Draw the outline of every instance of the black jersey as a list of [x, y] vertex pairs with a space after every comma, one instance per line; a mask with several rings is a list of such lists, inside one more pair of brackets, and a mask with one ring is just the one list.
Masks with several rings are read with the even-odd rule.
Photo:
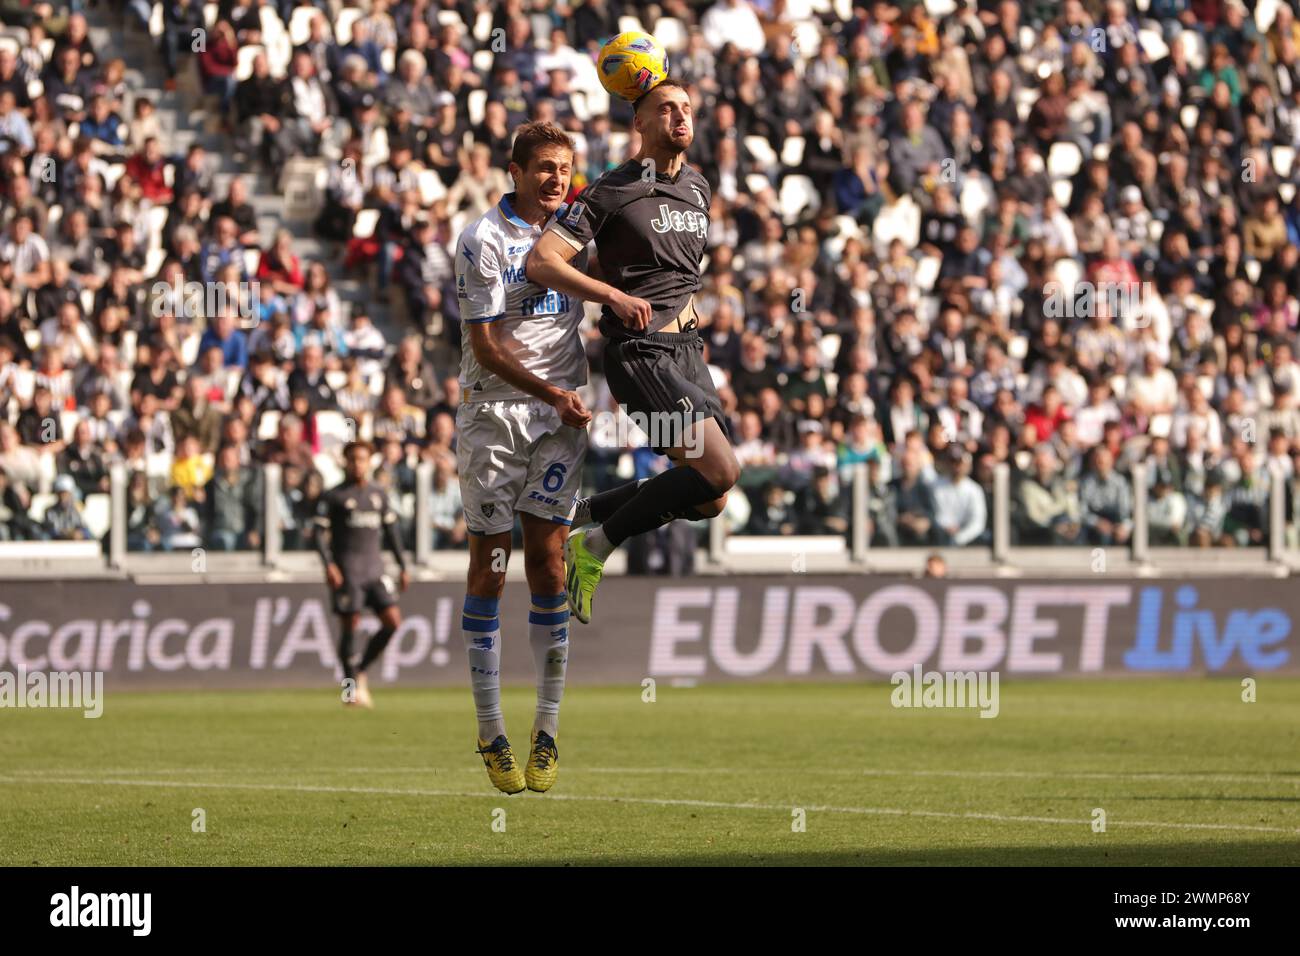
[[686, 164], [673, 179], [661, 173], [650, 180], [642, 163], [630, 160], [598, 177], [548, 226], [579, 249], [594, 239], [601, 268], [609, 284], [629, 295], [648, 300], [654, 309], [650, 325], [642, 332], [628, 329], [607, 305], [603, 308], [600, 329], [607, 339], [624, 339], [658, 331], [678, 316], [701, 285], [701, 260], [705, 251], [710, 219], [711, 190], [703, 174]]
[[361, 484], [345, 483], [324, 494], [319, 501], [316, 520], [317, 530], [316, 538], [317, 550], [325, 561], [338, 564], [346, 577], [377, 578], [383, 574], [382, 545], [386, 541], [397, 557], [399, 565], [404, 565], [397, 528], [398, 517], [391, 507], [384, 491], [369, 483]]

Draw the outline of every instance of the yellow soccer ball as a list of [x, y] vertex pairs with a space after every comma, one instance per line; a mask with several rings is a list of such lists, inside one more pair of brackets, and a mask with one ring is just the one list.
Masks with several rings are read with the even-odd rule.
[[613, 95], [629, 101], [634, 101], [668, 77], [668, 59], [666, 50], [654, 36], [640, 31], [629, 31], [618, 35], [606, 42], [600, 51], [597, 63], [600, 80], [606, 91]]

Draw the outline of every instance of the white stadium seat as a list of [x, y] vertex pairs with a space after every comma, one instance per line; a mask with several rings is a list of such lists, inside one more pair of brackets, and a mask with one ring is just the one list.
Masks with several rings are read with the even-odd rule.
[[1261, 33], [1266, 33], [1272, 25], [1276, 17], [1279, 0], [1256, 0], [1254, 17], [1256, 26]]
[[38, 523], [43, 522], [46, 511], [57, 502], [57, 495], [50, 493], [42, 493], [38, 494], [32, 494], [28, 511], [29, 518]]
[[1274, 170], [1280, 178], [1286, 179], [1291, 176], [1295, 160], [1296, 152], [1293, 147], [1282, 145], [1272, 147], [1271, 159]]
[[927, 293], [933, 290], [938, 277], [942, 262], [941, 258], [937, 256], [920, 256], [918, 260], [915, 275], [915, 282], [918, 289], [923, 292]]
[[446, 188], [441, 179], [435, 171], [426, 169], [421, 171], [418, 175], [418, 184], [422, 205], [429, 206], [446, 195]]
[[685, 28], [680, 20], [672, 17], [661, 17], [656, 20], [654, 28], [651, 32], [661, 43], [670, 54], [678, 52], [685, 49], [688, 37]]
[[491, 35], [493, 16], [491, 9], [485, 8], [478, 13], [475, 20], [472, 32], [473, 37], [478, 43], [483, 44], [487, 43]]
[[257, 440], [266, 441], [274, 439], [277, 433], [281, 414], [278, 410], [268, 409], [262, 413], [257, 430]]
[[1188, 63], [1194, 70], [1199, 70], [1205, 67], [1208, 57], [1208, 47], [1204, 38], [1194, 30], [1183, 30], [1174, 41], [1183, 44]]
[[291, 42], [295, 47], [306, 43], [310, 36], [310, 25], [315, 15], [320, 12], [318, 8], [311, 6], [301, 6], [294, 9], [288, 27], [288, 34]]
[[985, 211], [991, 207], [995, 199], [992, 187], [982, 174], [972, 173], [965, 176], [959, 200], [959, 204], [963, 215], [967, 222], [976, 224], [982, 221]]
[[340, 47], [350, 43], [352, 36], [352, 26], [362, 15], [363, 11], [355, 7], [343, 7], [338, 13], [334, 22], [334, 29], [336, 41]]
[[821, 199], [811, 179], [802, 175], [789, 175], [782, 180], [780, 191], [780, 204], [784, 220], [788, 223], [792, 223], [819, 210], [821, 203]]
[[1047, 160], [1047, 172], [1053, 179], [1074, 176], [1081, 167], [1083, 159], [1082, 154], [1078, 146], [1072, 142], [1058, 141], [1051, 146]]
[[316, 422], [317, 432], [321, 442], [322, 451], [330, 451], [341, 448], [354, 438], [353, 429], [348, 420], [340, 411], [321, 411], [316, 414]]
[[258, 54], [266, 52], [266, 48], [259, 44], [252, 44], [241, 47], [238, 51], [237, 55], [236, 78], [241, 82], [253, 75], [253, 62]]
[[791, 136], [786, 138], [781, 151], [781, 164], [789, 169], [798, 168], [801, 164], [805, 148], [805, 139], [801, 136]]
[[1061, 258], [1054, 264], [1053, 269], [1056, 281], [1060, 284], [1062, 293], [1067, 296], [1072, 296], [1082, 276], [1081, 266], [1072, 258]]
[[75, 410], [62, 409], [59, 414], [60, 416], [60, 426], [64, 441], [71, 441], [77, 425], [81, 420], [81, 414]]
[[1149, 60], [1153, 63], [1163, 59], [1169, 55], [1169, 49], [1160, 32], [1153, 29], [1144, 29], [1139, 31], [1139, 45]]
[[82, 518], [92, 537], [97, 540], [103, 538], [108, 531], [111, 524], [111, 496], [103, 493], [94, 493], [86, 496], [82, 504]]
[[483, 89], [475, 89], [468, 94], [468, 115], [470, 123], [474, 126], [478, 126], [483, 122], [488, 95], [488, 91]]
[[376, 209], [362, 209], [357, 214], [353, 231], [353, 237], [366, 240], [372, 236], [380, 216], [380, 211]]
[[882, 255], [894, 238], [901, 239], [907, 248], [914, 248], [919, 241], [921, 212], [916, 203], [908, 196], [902, 196], [893, 203], [882, 208], [874, 221], [872, 231], [872, 239], [878, 253]]
[[766, 170], [776, 166], [778, 158], [772, 146], [764, 136], [756, 135], [749, 135], [744, 137], [743, 142], [744, 147], [753, 160]]

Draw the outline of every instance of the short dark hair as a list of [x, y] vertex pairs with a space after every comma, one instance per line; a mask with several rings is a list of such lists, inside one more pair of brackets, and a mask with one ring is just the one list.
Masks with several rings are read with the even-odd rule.
[[633, 101], [633, 108], [634, 112], [638, 112], [649, 96], [656, 91], [672, 88], [674, 88], [687, 92], [684, 85], [670, 78], [666, 78], [641, 95], [637, 99]]
[[530, 122], [522, 125], [517, 131], [511, 151], [511, 162], [525, 170], [537, 151], [546, 147], [558, 147], [567, 149], [572, 155], [575, 151], [574, 143], [567, 133], [555, 123], [547, 122]]
[[349, 456], [355, 450], [359, 450], [363, 451], [369, 455], [373, 454], [373, 447], [369, 442], [362, 440], [355, 440], [346, 444], [343, 451], [344, 457]]

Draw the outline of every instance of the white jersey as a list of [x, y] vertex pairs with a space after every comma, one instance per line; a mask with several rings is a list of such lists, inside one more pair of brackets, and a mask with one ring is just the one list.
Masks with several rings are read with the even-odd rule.
[[[584, 315], [582, 302], [566, 294], [544, 288], [525, 279], [524, 260], [543, 230], [515, 216], [512, 206], [513, 192], [463, 230], [457, 244], [455, 264], [462, 331], [461, 387], [464, 402], [481, 402], [526, 397], [526, 393], [479, 366], [470, 345], [469, 326], [476, 323], [499, 322], [504, 333], [500, 339], [524, 368], [546, 382], [571, 390], [587, 383], [587, 363], [579, 327]], [[574, 260], [575, 268], [585, 269], [585, 261]]]

